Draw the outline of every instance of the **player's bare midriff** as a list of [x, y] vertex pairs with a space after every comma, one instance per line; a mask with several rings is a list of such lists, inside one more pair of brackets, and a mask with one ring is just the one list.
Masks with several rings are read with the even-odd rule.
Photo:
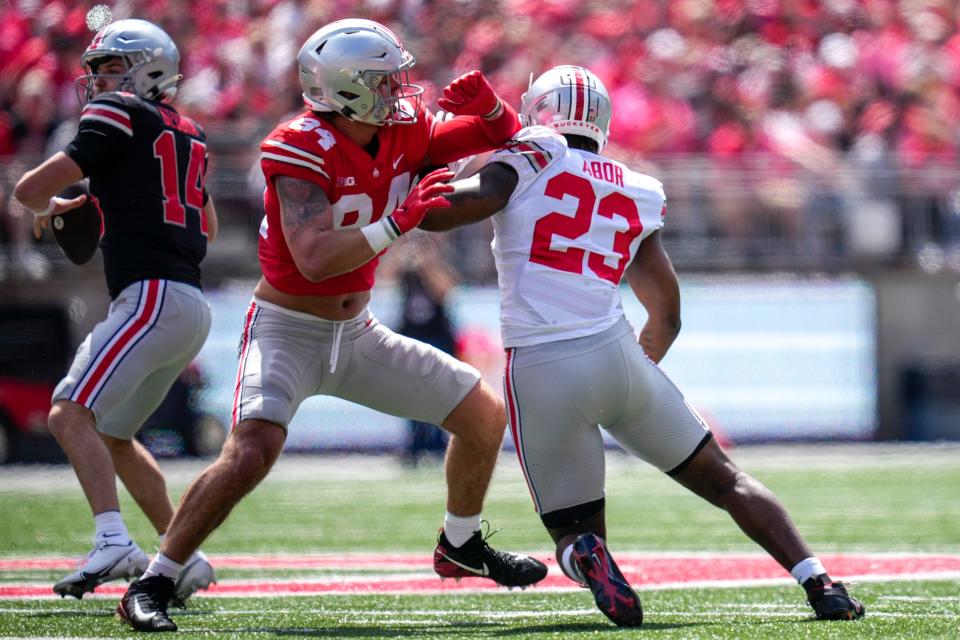
[[370, 301], [370, 290], [337, 295], [324, 296], [312, 295], [294, 295], [279, 291], [262, 277], [255, 289], [254, 295], [263, 300], [295, 311], [307, 313], [327, 320], [336, 321], [348, 320], [357, 316]]

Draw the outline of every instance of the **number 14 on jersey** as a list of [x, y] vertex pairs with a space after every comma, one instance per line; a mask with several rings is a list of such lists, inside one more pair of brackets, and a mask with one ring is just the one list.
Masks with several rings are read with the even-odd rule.
[[[186, 210], [180, 195], [179, 174], [175, 135], [171, 130], [164, 130], [153, 143], [154, 156], [160, 160], [161, 180], [164, 198], [164, 223], [186, 227]], [[200, 218], [201, 234], [207, 235], [207, 221], [203, 209], [203, 167], [206, 155], [206, 144], [195, 139], [190, 139], [190, 152], [184, 185], [184, 198], [186, 206], [196, 210]]]

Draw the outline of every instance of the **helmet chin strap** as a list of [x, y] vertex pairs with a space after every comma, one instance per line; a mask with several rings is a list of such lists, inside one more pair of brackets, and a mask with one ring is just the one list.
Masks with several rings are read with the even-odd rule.
[[337, 112], [339, 109], [333, 106], [310, 98], [303, 94], [302, 96], [306, 105], [313, 111], [322, 112]]
[[[153, 90], [154, 98], [160, 98], [173, 99], [176, 93], [176, 84], [184, 77], [181, 73], [159, 82]], [[173, 89], [172, 94], [167, 95], [171, 88]]]

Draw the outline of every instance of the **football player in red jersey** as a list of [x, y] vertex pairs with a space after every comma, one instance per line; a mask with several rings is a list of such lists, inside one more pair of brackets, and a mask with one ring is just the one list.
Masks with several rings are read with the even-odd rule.
[[[420, 228], [440, 231], [492, 217], [494, 232], [493, 252], [499, 277], [503, 342], [507, 350], [505, 384], [512, 436], [537, 511], [556, 545], [556, 559], [566, 576], [592, 590], [598, 608], [618, 626], [639, 626], [644, 618], [640, 599], [618, 568], [606, 545], [604, 446], [601, 426], [627, 451], [662, 470], [691, 491], [730, 514], [734, 521], [802, 585], [818, 619], [855, 619], [864, 616], [864, 605], [849, 595], [844, 584], [832, 580], [772, 491], [738, 468], [716, 442], [708, 428], [657, 364], [663, 358], [680, 331], [680, 292], [677, 276], [659, 238], [667, 206], [662, 183], [600, 154], [607, 139], [612, 111], [604, 83], [586, 68], [564, 65], [549, 70], [533, 82], [522, 98], [520, 116], [525, 127], [498, 151], [460, 169], [465, 177], [473, 167], [480, 173], [452, 183], [448, 209], [428, 212]], [[637, 339], [620, 302], [620, 282], [624, 277], [648, 314]]]
[[235, 504], [265, 477], [282, 450], [288, 425], [302, 400], [312, 395], [332, 395], [398, 416], [442, 425], [452, 435], [446, 458], [447, 512], [434, 556], [435, 571], [444, 577], [483, 576], [505, 586], [525, 586], [544, 578], [547, 567], [532, 558], [493, 550], [481, 536], [481, 510], [507, 422], [503, 403], [475, 369], [426, 344], [395, 334], [373, 317], [368, 308], [378, 256], [401, 235], [417, 226], [428, 209], [445, 205], [447, 171], [436, 171], [414, 185], [420, 170], [495, 148], [520, 128], [516, 112], [500, 100], [479, 71], [463, 75], [446, 88], [439, 105], [456, 116], [440, 123], [420, 103], [422, 90], [407, 79], [414, 60], [391, 31], [376, 22], [355, 19], [333, 22], [311, 35], [297, 57], [306, 110], [270, 133], [261, 145], [261, 165], [266, 179], [265, 216], [260, 232], [259, 255], [263, 275], [255, 289], [242, 334], [231, 433], [220, 457], [187, 489], [158, 556], [141, 579], [131, 585], [120, 604], [121, 615], [137, 630], [176, 629], [166, 612], [170, 589], [184, 561], [227, 516]]
[[[86, 177], [103, 215], [103, 235], [100, 239], [107, 285], [112, 302], [107, 318], [97, 324], [78, 349], [70, 369], [54, 391], [48, 426], [71, 462], [93, 512], [96, 529], [94, 547], [82, 567], [54, 584], [55, 593], [80, 597], [107, 581], [140, 575], [150, 560], [130, 536], [120, 514], [116, 485], [117, 474], [160, 535], [174, 516], [162, 473], [150, 454], [133, 436], [160, 403], [182, 370], [197, 356], [210, 329], [210, 310], [201, 290], [200, 264], [217, 230], [216, 212], [204, 186], [206, 143], [202, 129], [171, 106], [180, 78], [178, 49], [168, 34], [151, 22], [129, 18], [109, 25], [96, 34], [80, 60], [89, 73], [77, 79], [85, 100], [76, 135], [66, 148], [23, 176], [15, 188], [15, 197], [35, 212], [35, 232], [38, 238], [53, 215], [70, 214], [86, 201], [85, 194], [68, 200], [56, 196], [66, 187]], [[184, 559], [187, 566], [172, 589], [182, 599], [213, 581], [213, 570], [201, 552]]]

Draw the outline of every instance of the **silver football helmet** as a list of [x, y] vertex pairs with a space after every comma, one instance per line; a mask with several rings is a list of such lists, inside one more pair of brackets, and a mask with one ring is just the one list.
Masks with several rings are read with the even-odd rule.
[[538, 125], [550, 127], [561, 133], [587, 137], [597, 142], [599, 152], [605, 146], [609, 132], [612, 110], [609, 94], [600, 79], [587, 69], [577, 66], [563, 65], [552, 68], [533, 81], [521, 98], [520, 121], [524, 127]]
[[410, 124], [416, 122], [423, 88], [410, 83], [408, 70], [415, 64], [414, 57], [404, 49], [398, 38], [387, 28], [376, 22], [363, 19], [347, 19], [331, 23], [321, 28], [308, 38], [298, 54], [299, 76], [305, 102], [312, 110], [338, 113], [350, 119], [379, 126], [386, 124]]
[[138, 19], [124, 19], [110, 24], [99, 31], [81, 56], [81, 63], [88, 73], [77, 78], [78, 91], [83, 90], [84, 101], [89, 101], [93, 96], [97, 67], [106, 57], [122, 57], [127, 69], [124, 74], [104, 74], [100, 77], [115, 78], [119, 80], [116, 90], [127, 91], [145, 99], [156, 101], [170, 101], [175, 97], [179, 80], [183, 77], [179, 72], [180, 55], [176, 45], [165, 31], [153, 23]]

